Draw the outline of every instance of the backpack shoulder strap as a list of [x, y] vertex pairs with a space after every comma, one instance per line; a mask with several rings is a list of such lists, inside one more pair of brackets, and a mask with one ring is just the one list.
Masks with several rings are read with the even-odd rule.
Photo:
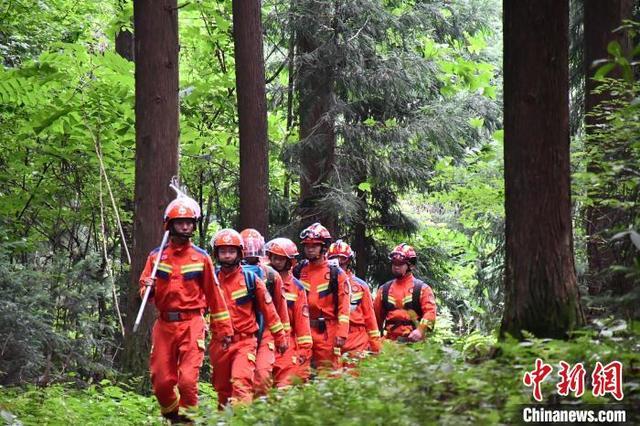
[[308, 262], [305, 258], [304, 260], [300, 261], [293, 269], [292, 273], [296, 279], [299, 279], [300, 277], [301, 272], [302, 268], [308, 264]]
[[256, 279], [256, 275], [251, 271], [246, 269], [243, 266], [242, 270], [246, 286], [247, 286], [247, 291], [250, 298], [253, 299], [255, 298]]
[[382, 315], [381, 316], [382, 320], [379, 325], [380, 331], [382, 333], [384, 329], [384, 324], [387, 315], [389, 311], [388, 307], [389, 301], [388, 303], [389, 291], [390, 287], [394, 280], [390, 280], [385, 283], [380, 287], [379, 291], [382, 291], [381, 306], [381, 311]]
[[252, 301], [258, 327], [257, 335], [258, 345], [261, 341], [264, 330], [264, 316], [260, 310], [255, 296], [256, 292], [256, 274], [246, 268], [242, 268], [244, 278], [247, 289], [248, 296]]
[[340, 268], [338, 266], [330, 264], [329, 267], [330, 272], [329, 287], [329, 292], [333, 294], [334, 306], [334, 312], [337, 318], [339, 313], [339, 309], [338, 286], [338, 276], [340, 272]]
[[412, 305], [413, 310], [415, 311], [419, 319], [421, 319], [423, 315], [422, 307], [420, 301], [421, 293], [424, 286], [428, 286], [424, 282], [414, 277], [413, 282]]
[[276, 281], [275, 275], [275, 271], [272, 267], [265, 265], [264, 264], [266, 273], [265, 280], [265, 284], [268, 290], [272, 297], [275, 297], [275, 279]]
[[389, 293], [390, 287], [394, 280], [390, 280], [383, 284], [381, 288], [382, 294], [382, 304], [384, 309], [387, 310], [386, 307], [387, 306], [389, 302], [388, 297], [389, 299]]
[[304, 291], [305, 291], [305, 289], [303, 285], [300, 280], [294, 277], [293, 276], [293, 281], [294, 285], [298, 287], [300, 289]]

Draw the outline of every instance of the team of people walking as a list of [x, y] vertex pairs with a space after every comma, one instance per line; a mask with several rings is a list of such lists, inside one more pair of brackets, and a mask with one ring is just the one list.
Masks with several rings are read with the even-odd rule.
[[253, 399], [265, 395], [271, 387], [283, 389], [308, 381], [313, 371], [323, 374], [335, 374], [354, 366], [358, 359], [381, 350], [381, 339], [409, 342], [421, 341], [434, 326], [436, 315], [435, 299], [431, 287], [413, 276], [418, 256], [411, 246], [401, 243], [389, 255], [394, 279], [380, 286], [373, 301], [369, 285], [352, 272], [355, 254], [345, 241], [333, 241], [329, 231], [318, 222], [300, 232], [301, 254], [294, 242], [286, 238], [276, 238], [265, 243], [263, 236], [255, 229], [246, 229], [239, 233], [231, 228], [216, 232], [211, 245], [215, 268], [209, 253], [190, 242], [201, 214], [197, 202], [187, 197], [178, 197], [168, 205], [164, 217], [164, 225], [169, 234], [169, 244], [151, 252], [140, 278], [141, 296], [151, 286], [150, 299], [155, 305], [158, 313], [152, 332], [152, 347], [150, 357], [151, 383], [164, 417], [175, 423], [190, 421], [180, 410], [198, 405], [198, 377], [204, 358], [206, 332], [210, 332], [209, 356], [212, 367], [212, 381], [218, 395], [219, 408], [240, 403], [250, 403]]

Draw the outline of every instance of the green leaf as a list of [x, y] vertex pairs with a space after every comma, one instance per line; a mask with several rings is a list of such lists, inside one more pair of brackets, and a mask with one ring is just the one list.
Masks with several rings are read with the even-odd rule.
[[616, 67], [616, 63], [608, 63], [598, 68], [596, 72], [593, 77], [593, 79], [597, 81], [601, 81]]
[[480, 129], [483, 127], [484, 123], [484, 118], [480, 117], [477, 117], [469, 119], [469, 123], [471, 126], [472, 127], [476, 129]]
[[358, 185], [358, 189], [362, 191], [370, 193], [371, 191], [371, 184], [368, 182], [363, 182], [359, 184]]
[[621, 57], [623, 55], [622, 50], [622, 48], [619, 42], [615, 40], [612, 41], [608, 43], [607, 49], [608, 53], [617, 58]]

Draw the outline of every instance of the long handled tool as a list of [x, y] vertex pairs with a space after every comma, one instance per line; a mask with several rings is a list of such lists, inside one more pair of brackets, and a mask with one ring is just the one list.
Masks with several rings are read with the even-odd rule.
[[[155, 284], [147, 285], [143, 299], [141, 304], [134, 324], [133, 331], [135, 333], [139, 326], [152, 288]], [[154, 281], [156, 276], [158, 266], [160, 261], [163, 250], [166, 246], [169, 235], [168, 229], [164, 234], [158, 253], [156, 257], [152, 271], [150, 277]]]

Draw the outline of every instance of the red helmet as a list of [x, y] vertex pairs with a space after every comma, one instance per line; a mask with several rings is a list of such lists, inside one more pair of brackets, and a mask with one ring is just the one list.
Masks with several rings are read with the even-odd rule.
[[179, 219], [192, 219], [195, 223], [200, 217], [200, 209], [195, 200], [185, 197], [179, 197], [170, 202], [164, 213], [164, 224], [165, 230], [169, 230], [169, 225], [172, 220]]
[[331, 236], [328, 230], [322, 225], [318, 221], [303, 230], [299, 235], [302, 244], [316, 244], [318, 243], [327, 246], [331, 243]]
[[401, 264], [407, 263], [415, 265], [417, 261], [417, 255], [413, 247], [405, 243], [401, 243], [394, 248], [388, 256], [392, 263]]
[[299, 255], [297, 247], [295, 243], [289, 239], [285, 238], [276, 238], [266, 243], [265, 248], [265, 252], [286, 257], [290, 259], [295, 259]]
[[351, 248], [349, 244], [339, 239], [335, 242], [331, 244], [328, 250], [327, 256], [330, 258], [341, 256], [351, 260], [355, 259], [355, 254]]
[[214, 251], [218, 248], [222, 246], [229, 246], [236, 247], [242, 250], [244, 246], [242, 237], [238, 232], [232, 229], [222, 229], [215, 234], [212, 240], [211, 244]]
[[242, 238], [244, 245], [243, 253], [243, 257], [260, 257], [264, 256], [264, 247], [265, 243], [264, 238], [258, 231], [252, 228], [248, 228], [243, 230], [240, 234]]

